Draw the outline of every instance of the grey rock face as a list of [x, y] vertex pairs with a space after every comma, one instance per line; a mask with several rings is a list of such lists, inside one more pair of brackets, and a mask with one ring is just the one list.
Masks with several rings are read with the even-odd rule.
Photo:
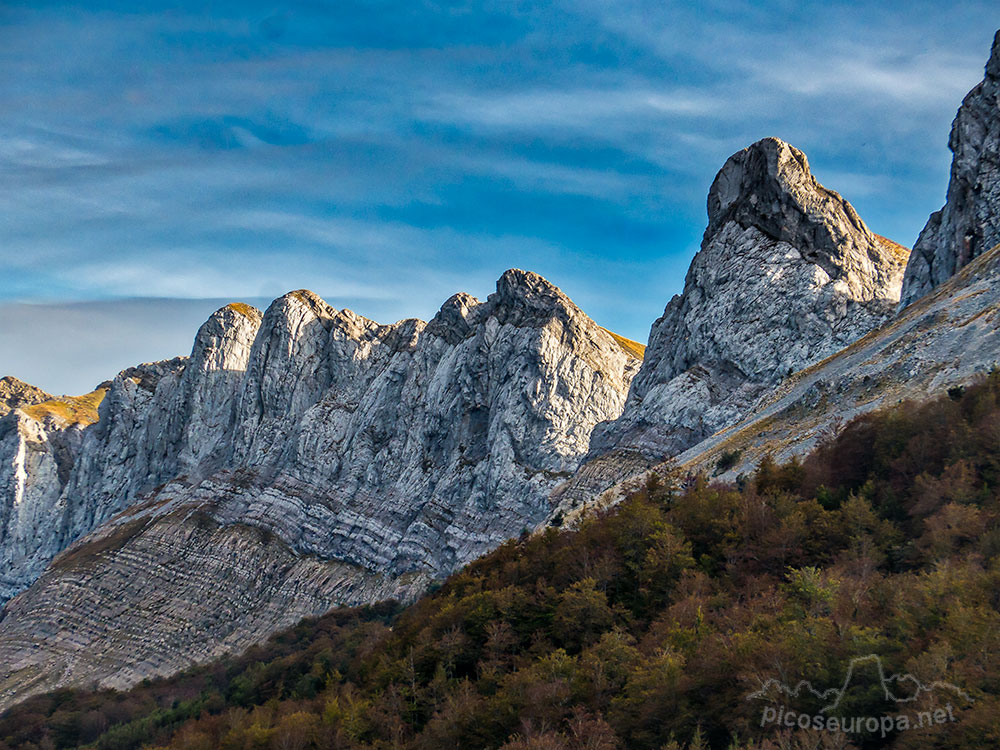
[[0, 707], [30, 694], [69, 684], [93, 684], [124, 689], [145, 678], [166, 675], [196, 663], [239, 650], [307, 617], [325, 613], [333, 601], [354, 604], [392, 598], [407, 598], [406, 584], [413, 586], [427, 581], [399, 582], [350, 565], [297, 554], [273, 534], [242, 524], [222, 525], [195, 507], [181, 507], [154, 517], [128, 513], [103, 527], [88, 540], [61, 555], [28, 592], [9, 601], [3, 622], [2, 649], [5, 657], [0, 666]]
[[[35, 584], [8, 602], [0, 632], [0, 692], [0, 706], [45, 686], [94, 682], [117, 687], [211, 657], [221, 648], [243, 648], [303, 615], [388, 596], [409, 597], [437, 578], [546, 519], [550, 492], [579, 466], [595, 424], [619, 415], [638, 361], [615, 338], [584, 315], [562, 292], [536, 274], [513, 270], [505, 273], [486, 302], [456, 294], [428, 324], [414, 319], [385, 326], [328, 305], [309, 291], [293, 292], [275, 301], [264, 314], [232, 307], [217, 312], [200, 330], [191, 357], [124, 373], [111, 384], [98, 423], [85, 429], [69, 475], [53, 506], [61, 524], [48, 546], [31, 559], [43, 562], [76, 538]], [[49, 468], [28, 472], [39, 487], [52, 478]], [[21, 565], [20, 582], [39, 574], [38, 566]], [[261, 565], [280, 565], [250, 577], [246, 572]]]
[[[199, 331], [191, 357], [141, 365], [124, 371], [108, 384], [99, 408], [99, 418], [94, 424], [59, 418], [60, 409], [38, 407], [18, 409], [0, 421], [0, 604], [36, 579], [52, 557], [72, 542], [165, 481], [182, 474], [210, 473], [226, 459], [235, 414], [237, 389], [261, 315], [248, 306], [229, 306], [215, 313]], [[68, 398], [51, 403], [69, 404], [80, 399]]]
[[[907, 399], [919, 401], [944, 394], [950, 387], [976, 381], [1000, 366], [1000, 244], [962, 268], [957, 274], [902, 311], [897, 318], [828, 359], [795, 375], [769, 395], [749, 419], [716, 433], [676, 458], [676, 465], [686, 471], [705, 471], [724, 480], [752, 471], [766, 454], [780, 461], [807, 454], [823, 438], [854, 417], [878, 408], [894, 406]], [[716, 467], [722, 453], [740, 457], [724, 475]]]
[[674, 455], [748, 414], [758, 399], [792, 373], [831, 354], [890, 319], [898, 302], [907, 250], [872, 233], [843, 198], [815, 181], [803, 153], [778, 139], [763, 139], [731, 157], [716, 177], [708, 197], [709, 225], [687, 275], [683, 293], [670, 301], [662, 317], [654, 323], [642, 367], [633, 382], [622, 417], [595, 430], [591, 448], [592, 458], [616, 449], [637, 450], [652, 461]]
[[50, 428], [15, 409], [0, 420], [0, 496], [3, 500], [0, 504], [0, 601], [4, 601], [38, 575], [48, 559], [57, 552], [55, 538], [58, 533], [57, 507], [65, 478], [65, 468], [78, 448], [81, 436], [78, 428], [63, 430]]
[[62, 514], [59, 504], [62, 491], [69, 477], [83, 438], [83, 429], [97, 420], [97, 406], [106, 391], [100, 389], [86, 396], [54, 398], [37, 389], [12, 379], [4, 379], [14, 386], [8, 391], [10, 411], [0, 418], [0, 604], [36, 577], [46, 562], [58, 551]]
[[949, 146], [954, 155], [945, 206], [932, 214], [916, 242], [906, 272], [900, 306], [907, 306], [949, 278], [972, 260], [1000, 242], [1000, 30], [995, 37], [984, 80], [967, 94], [952, 125]]

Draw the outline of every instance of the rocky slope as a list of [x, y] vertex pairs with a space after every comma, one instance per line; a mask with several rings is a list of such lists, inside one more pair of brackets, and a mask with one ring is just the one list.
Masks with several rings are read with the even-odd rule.
[[[658, 467], [658, 471], [702, 472], [731, 479], [752, 469], [767, 454], [783, 459], [807, 453], [817, 442], [854, 416], [907, 399], [923, 399], [969, 382], [1000, 366], [1000, 292], [1000, 124], [1000, 34], [996, 33], [984, 80], [967, 94], [953, 126], [950, 144], [954, 154], [946, 205], [931, 217], [907, 263], [898, 315], [837, 353], [802, 370], [767, 390], [750, 411]], [[611, 471], [604, 467], [617, 453], [590, 462], [553, 495], [559, 520], [578, 517], [583, 502], [612, 503], [629, 487], [639, 482], [647, 467], [634, 450]], [[646, 390], [646, 370], [658, 369], [652, 344], [642, 370], [631, 386], [634, 394]], [[620, 423], [631, 425], [632, 392]]]
[[[51, 461], [20, 472], [26, 488], [45, 488], [48, 513], [6, 533], [4, 549], [17, 548], [18, 581], [26, 581], [62, 546], [94, 529], [55, 558], [35, 584], [7, 603], [0, 625], [0, 706], [28, 693], [62, 684], [124, 685], [247, 645], [307, 614], [319, 614], [335, 604], [414, 595], [427, 583], [546, 518], [550, 491], [574, 471], [586, 452], [593, 425], [618, 415], [639, 362], [629, 346], [592, 322], [558, 289], [535, 274], [508, 270], [485, 303], [463, 294], [449, 299], [433, 320], [382, 325], [328, 305], [309, 291], [294, 292], [275, 301], [265, 314], [234, 304], [214, 314], [198, 333], [191, 357], [125, 371], [110, 384], [96, 424], [82, 429], [69, 469], [60, 474]], [[17, 436], [38, 424], [17, 411]], [[34, 548], [22, 541], [31, 535], [49, 541]]]
[[994, 41], [984, 80], [967, 94], [952, 125], [949, 146], [954, 154], [945, 207], [931, 215], [916, 243], [907, 268], [901, 302], [903, 308], [946, 280], [976, 257], [1000, 242], [1000, 167], [1000, 30]]
[[954, 153], [946, 206], [931, 216], [916, 244], [906, 270], [900, 313], [896, 319], [825, 361], [798, 374], [773, 392], [746, 422], [728, 428], [678, 458], [688, 470], [713, 470], [723, 452], [729, 455], [729, 477], [752, 467], [766, 452], [781, 458], [806, 453], [820, 437], [855, 415], [905, 399], [921, 399], [961, 385], [1000, 366], [1000, 291], [1000, 45], [1000, 34], [996, 33], [984, 80], [967, 94], [951, 129], [950, 147]]
[[62, 397], [14, 410], [0, 422], [0, 604], [35, 580], [52, 557], [69, 544], [158, 485], [198, 466], [209, 467], [210, 463], [190, 454], [207, 452], [230, 424], [216, 412], [221, 408], [232, 410], [236, 395], [232, 372], [242, 372], [261, 314], [245, 306], [230, 306], [214, 314], [198, 334], [192, 356], [130, 368], [86, 397]]
[[835, 352], [892, 318], [899, 296], [908, 250], [871, 232], [845, 199], [816, 182], [803, 153], [778, 139], [767, 138], [730, 157], [713, 182], [708, 198], [709, 221], [699, 253], [693, 259], [682, 294], [674, 297], [653, 326], [641, 370], [633, 382], [622, 417], [595, 428], [588, 465], [552, 496], [556, 514], [563, 514], [609, 486], [666, 457], [677, 454], [750, 413], [756, 403], [792, 373]]
[[81, 445], [85, 428], [97, 421], [97, 410], [106, 390], [101, 388], [86, 396], [54, 398], [13, 378], [5, 378], [4, 382], [10, 385], [8, 404], [11, 408], [0, 420], [0, 604], [37, 577], [48, 560], [65, 545], [60, 542], [60, 529], [63, 517], [60, 505], [61, 494]]
[[0, 708], [32, 692], [72, 683], [123, 687], [244, 646], [331, 604], [413, 597], [432, 580], [521, 531], [572, 513], [609, 487], [613, 496], [667, 456], [659, 470], [704, 471], [731, 479], [770, 453], [782, 458], [805, 452], [844, 420], [879, 406], [939, 392], [993, 369], [1000, 359], [1000, 248], [984, 253], [997, 232], [998, 48], [995, 42], [985, 81], [966, 97], [951, 136], [955, 158], [946, 206], [929, 221], [903, 279], [908, 250], [872, 233], [844, 199], [815, 182], [803, 154], [777, 139], [762, 140], [730, 158], [711, 187], [708, 226], [681, 293], [655, 323], [641, 371], [636, 348], [595, 325], [553, 286], [533, 274], [510, 270], [486, 302], [456, 294], [429, 323], [410, 320], [387, 326], [332, 308], [310, 292], [294, 292], [274, 302], [265, 314], [240, 304], [221, 309], [201, 328], [190, 357], [133, 368], [82, 399], [54, 399], [1, 380], [0, 453], [0, 597], [35, 583], [7, 603], [0, 620]]
[[[872, 333], [837, 354], [789, 378], [748, 420], [723, 430], [677, 457], [675, 465], [686, 472], [704, 471], [727, 480], [752, 470], [766, 454], [782, 460], [807, 454], [819, 440], [835, 432], [843, 423], [860, 414], [907, 400], [922, 400], [968, 383], [1000, 366], [1000, 244], [962, 268], [957, 274], [902, 311], [898, 319]], [[726, 471], [720, 471], [719, 460], [727, 454]]]

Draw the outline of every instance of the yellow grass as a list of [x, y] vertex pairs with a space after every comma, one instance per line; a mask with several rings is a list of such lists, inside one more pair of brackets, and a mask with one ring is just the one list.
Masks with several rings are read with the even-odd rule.
[[605, 328], [603, 329], [610, 334], [615, 341], [624, 352], [635, 358], [640, 359], [644, 358], [645, 346], [637, 342], [621, 336]]
[[901, 262], [905, 262], [908, 258], [911, 252], [910, 249], [881, 235], [875, 234], [875, 237]]
[[106, 393], [106, 389], [99, 389], [90, 393], [76, 397], [62, 397], [43, 402], [35, 405], [22, 408], [23, 413], [36, 420], [42, 421], [49, 417], [69, 424], [92, 424], [98, 421], [98, 408]]
[[260, 316], [255, 308], [244, 303], [238, 302], [234, 302], [227, 305], [226, 307], [248, 318], [253, 319]]

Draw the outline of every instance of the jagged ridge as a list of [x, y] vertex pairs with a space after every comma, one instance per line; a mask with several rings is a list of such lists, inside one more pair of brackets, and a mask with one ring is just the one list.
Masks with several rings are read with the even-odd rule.
[[553, 518], [561, 518], [629, 476], [686, 449], [751, 412], [755, 404], [788, 375], [835, 352], [890, 318], [897, 304], [907, 250], [871, 232], [846, 200], [817, 182], [803, 153], [777, 138], [766, 138], [731, 156], [715, 178], [707, 199], [709, 221], [701, 247], [686, 276], [684, 291], [669, 302], [662, 317], [653, 324], [641, 369], [632, 383], [623, 414], [615, 421], [598, 426], [593, 433], [587, 466], [553, 494]]
[[[619, 414], [638, 360], [538, 274], [511, 269], [484, 303], [466, 294], [450, 298], [430, 323], [411, 319], [385, 326], [331, 306], [304, 289], [276, 299], [264, 314], [245, 306], [223, 307], [200, 328], [190, 357], [125, 371], [111, 383], [97, 423], [79, 432], [65, 477], [52, 470], [51, 435], [39, 435], [39, 462], [15, 472], [23, 491], [39, 496], [26, 507], [47, 507], [46, 515], [7, 523], [2, 548], [19, 576], [7, 585], [27, 582], [58, 549], [96, 526], [55, 561], [34, 585], [8, 603], [0, 628], [1, 706], [16, 693], [90, 680], [120, 686], [246, 645], [306, 614], [319, 614], [335, 604], [414, 596], [425, 584], [545, 519], [551, 489], [578, 467], [594, 425]], [[11, 431], [4, 455], [16, 453], [42, 425], [25, 418]], [[245, 576], [259, 565], [266, 576]]]
[[831, 354], [888, 319], [897, 300], [903, 268], [901, 250], [870, 232], [846, 200], [815, 182], [803, 153], [772, 137], [756, 143], [731, 157], [716, 177], [708, 198], [709, 223], [702, 245], [689, 270], [683, 294], [674, 298], [653, 326], [644, 363], [632, 386], [625, 412], [617, 422], [599, 429], [591, 453], [629, 446], [651, 457], [675, 453], [746, 413], [763, 391], [798, 369]]
[[979, 255], [1000, 242], [1000, 113], [1000, 31], [995, 35], [990, 58], [986, 66], [984, 80], [972, 89], [964, 99], [951, 128], [949, 147], [954, 153], [946, 202], [942, 209], [932, 214], [916, 242], [906, 272], [900, 306], [904, 308], [945, 281]]

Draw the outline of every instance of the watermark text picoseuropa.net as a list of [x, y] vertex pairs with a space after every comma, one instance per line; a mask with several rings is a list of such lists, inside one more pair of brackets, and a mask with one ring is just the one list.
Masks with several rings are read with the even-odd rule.
[[848, 717], [826, 716], [790, 710], [783, 706], [767, 706], [763, 708], [760, 725], [764, 727], [776, 727], [810, 729], [821, 731], [874, 734], [878, 731], [884, 739], [889, 733], [930, 727], [956, 721], [952, 704], [948, 703], [944, 708], [908, 713], [888, 714], [877, 717]]
[[[940, 680], [925, 683], [910, 673], [896, 674], [885, 669], [878, 654], [852, 658], [840, 685], [832, 688], [815, 688], [808, 679], [790, 685], [773, 678], [766, 680], [760, 688], [747, 696], [747, 700], [763, 700], [768, 702], [762, 709], [760, 724], [761, 728], [814, 730], [873, 736], [880, 733], [883, 738], [893, 733], [914, 729], [928, 728], [959, 721], [954, 712], [974, 703], [972, 697], [955, 684]], [[897, 712], [875, 715], [847, 716], [843, 707], [849, 705], [845, 698], [859, 689], [869, 694], [876, 688], [884, 702], [896, 704]]]

